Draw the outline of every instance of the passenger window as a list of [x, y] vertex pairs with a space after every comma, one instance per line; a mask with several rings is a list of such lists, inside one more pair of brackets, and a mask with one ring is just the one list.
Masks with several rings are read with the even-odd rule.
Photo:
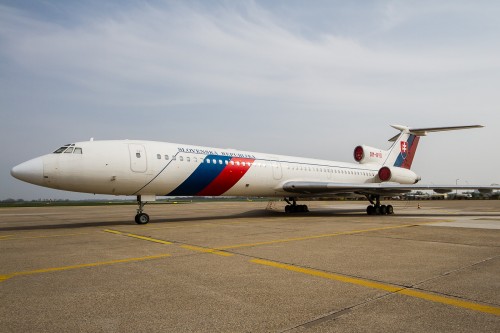
[[213, 164], [217, 164], [217, 160], [215, 159], [212, 160]]
[[82, 154], [82, 148], [76, 147], [73, 152], [75, 154]]
[[157, 154], [157, 159], [161, 159], [161, 155], [159, 154]]
[[169, 155], [164, 155], [164, 159], [167, 160], [169, 160]]
[[225, 161], [225, 165], [228, 165], [229, 162], [226, 160]]
[[195, 163], [197, 162], [197, 157], [195, 157], [193, 158]]
[[179, 159], [182, 163], [183, 160], [183, 156], [180, 156]]
[[219, 164], [222, 165], [223, 164], [222, 160], [219, 160]]
[[190, 162], [190, 157], [187, 157], [186, 160], [188, 162]]
[[211, 163], [210, 159], [206, 159], [206, 163], [210, 163], [209, 164]]
[[174, 156], [176, 155], [172, 156], [172, 160], [175, 161], [176, 160], [176, 156]]
[[230, 164], [233, 165], [235, 164], [234, 161], [230, 161]]
[[141, 156], [140, 152], [137, 152], [136, 155], [137, 158], [141, 158]]

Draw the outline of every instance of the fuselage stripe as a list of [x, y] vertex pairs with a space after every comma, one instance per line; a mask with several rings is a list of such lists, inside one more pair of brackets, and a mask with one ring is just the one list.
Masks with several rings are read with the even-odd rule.
[[217, 196], [221, 195], [227, 191], [235, 185], [246, 173], [250, 168], [255, 159], [243, 158], [235, 158], [233, 157], [228, 164], [212, 182], [206, 187], [195, 195], [202, 196]]
[[190, 196], [194, 195], [201, 196], [215, 196], [222, 195], [235, 185], [246, 173], [250, 168], [252, 164], [255, 160], [248, 158], [241, 158], [216, 155], [207, 155], [204, 160], [184, 182], [171, 192], [166, 195], [171, 196]]
[[195, 195], [205, 188], [219, 175], [226, 166], [226, 160], [229, 164], [231, 157], [216, 155], [207, 155], [204, 160], [187, 179], [171, 192], [166, 195], [169, 196], [188, 196]]

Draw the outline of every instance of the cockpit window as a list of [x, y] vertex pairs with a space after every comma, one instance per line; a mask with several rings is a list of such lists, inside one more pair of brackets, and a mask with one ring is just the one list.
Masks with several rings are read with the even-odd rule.
[[62, 147], [53, 152], [56, 154], [59, 154], [64, 152], [67, 148], [68, 147]]
[[82, 154], [82, 148], [76, 147], [75, 148], [75, 144], [68, 144], [61, 147], [55, 151], [54, 150], [54, 154], [59, 154], [63, 153], [72, 154], [70, 153], [78, 154]]

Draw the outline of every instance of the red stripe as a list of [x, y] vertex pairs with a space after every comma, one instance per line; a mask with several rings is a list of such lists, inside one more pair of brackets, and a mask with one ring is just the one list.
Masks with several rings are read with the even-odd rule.
[[228, 164], [216, 178], [206, 187], [201, 191], [196, 194], [199, 196], [217, 196], [221, 195], [227, 191], [231, 188], [244, 176], [251, 166], [255, 159], [241, 158], [232, 158]]

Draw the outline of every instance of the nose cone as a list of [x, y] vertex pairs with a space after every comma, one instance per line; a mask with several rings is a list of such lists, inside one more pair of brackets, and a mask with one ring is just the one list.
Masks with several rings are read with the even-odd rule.
[[37, 185], [41, 185], [43, 182], [43, 160], [42, 156], [37, 158], [33, 159], [20, 164], [12, 168], [11, 173], [12, 176], [20, 180]]

